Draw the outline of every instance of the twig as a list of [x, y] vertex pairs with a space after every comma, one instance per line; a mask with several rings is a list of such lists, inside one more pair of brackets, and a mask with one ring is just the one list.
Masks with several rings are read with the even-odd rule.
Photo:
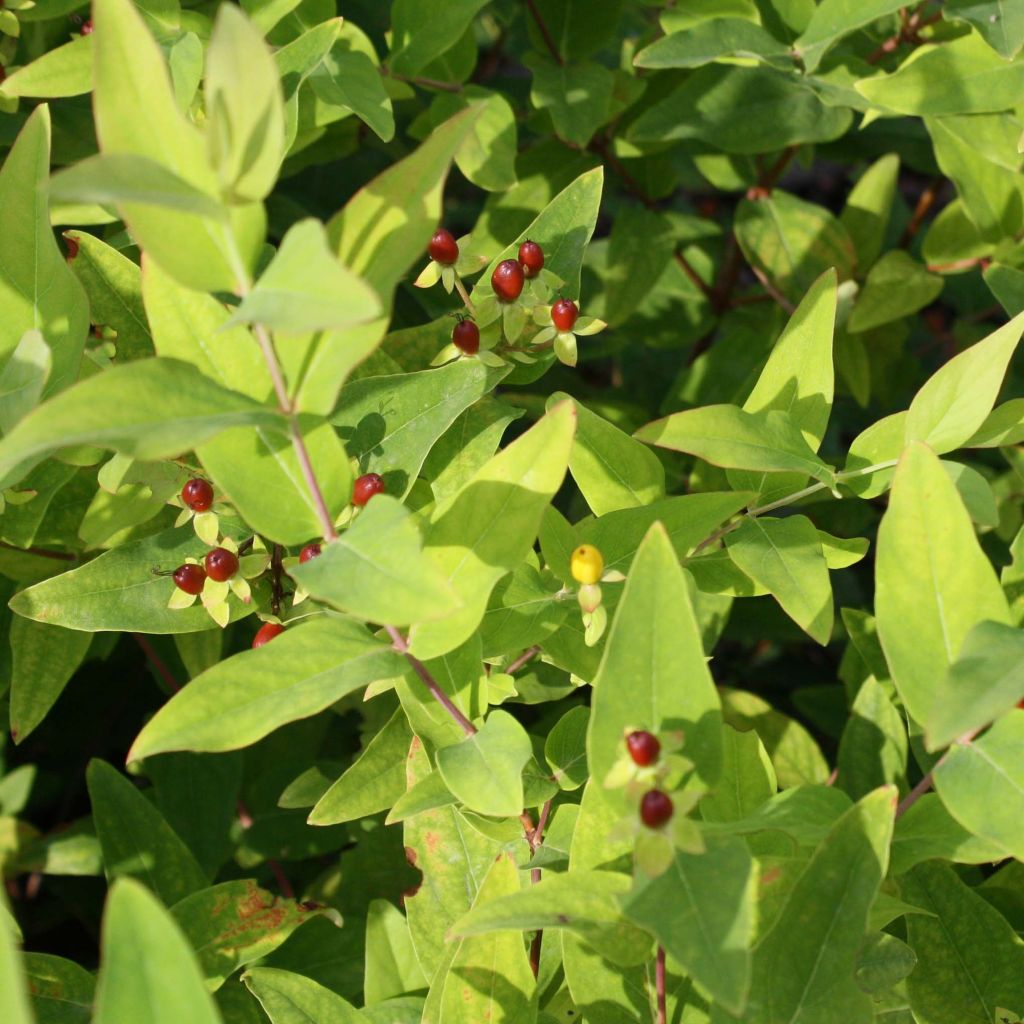
[[667, 1024], [666, 966], [665, 959], [665, 950], [660, 944], [657, 950], [656, 963], [657, 1020], [657, 1024]]
[[922, 41], [919, 35], [920, 30], [942, 19], [941, 11], [926, 18], [922, 17], [924, 9], [927, 5], [928, 0], [924, 1], [912, 15], [908, 17], [904, 9], [901, 13], [901, 24], [899, 29], [896, 33], [885, 40], [865, 59], [868, 64], [877, 64], [887, 55], [895, 51], [901, 44], [908, 43], [918, 46]]
[[548, 27], [536, 6], [535, 0], [526, 0], [527, 7], [547, 47], [555, 61], [560, 65], [564, 65], [565, 62], [554, 40]]
[[982, 730], [983, 726], [969, 731], [957, 739], [953, 745], [941, 757], [932, 770], [928, 771], [903, 800], [899, 803], [895, 815], [897, 819], [907, 812], [920, 798], [931, 790], [934, 782], [934, 772], [945, 762], [954, 746], [968, 746]]
[[792, 315], [795, 311], [795, 307], [776, 287], [759, 267], [751, 265], [752, 271], [767, 293], [787, 314]]
[[621, 180], [627, 191], [640, 201], [647, 208], [653, 210], [658, 209], [658, 202], [649, 196], [640, 184], [625, 167], [604, 138], [594, 137], [587, 148], [598, 154]]
[[906, 248], [917, 234], [924, 220], [937, 200], [940, 191], [944, 184], [946, 179], [940, 176], [936, 178], [923, 190], [911, 217], [900, 239], [900, 247]]
[[513, 674], [540, 653], [541, 647], [534, 645], [526, 650], [504, 669], [505, 674]]
[[170, 669], [145, 635], [137, 632], [131, 634], [143, 652], [153, 668], [173, 693], [177, 693], [181, 688]]
[[[531, 860], [543, 841], [543, 834], [546, 827], [553, 800], [549, 799], [543, 806], [536, 826], [528, 839], [531, 850]], [[543, 937], [543, 929], [539, 929], [535, 934], [531, 944], [529, 957], [531, 969], [534, 977], [539, 975], [540, 959]], [[532, 868], [531, 873], [531, 884], [536, 884], [540, 882], [542, 873], [540, 868]]]
[[408, 84], [454, 93], [460, 93], [464, 90], [461, 83], [444, 81], [422, 76], [406, 76], [394, 72], [384, 67], [380, 68], [382, 75]]
[[10, 543], [0, 541], [0, 547], [18, 552], [55, 560], [66, 561], [78, 561], [78, 555], [68, 552], [61, 552], [32, 547], [22, 548]]
[[714, 306], [716, 297], [713, 287], [709, 285], [704, 281], [685, 257], [681, 250], [677, 249], [674, 253], [674, 257], [687, 277]]
[[280, 608], [283, 595], [283, 588], [282, 581], [283, 569], [282, 558], [283, 548], [275, 543], [272, 547], [270, 565], [272, 577], [271, 610], [275, 616], [280, 617]]

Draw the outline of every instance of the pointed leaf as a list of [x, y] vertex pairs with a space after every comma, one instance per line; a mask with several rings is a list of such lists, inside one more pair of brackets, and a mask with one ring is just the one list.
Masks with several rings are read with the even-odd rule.
[[242, 980], [259, 1002], [272, 1024], [363, 1024], [365, 1018], [343, 998], [314, 980], [294, 972], [270, 967], [256, 967], [242, 975]]

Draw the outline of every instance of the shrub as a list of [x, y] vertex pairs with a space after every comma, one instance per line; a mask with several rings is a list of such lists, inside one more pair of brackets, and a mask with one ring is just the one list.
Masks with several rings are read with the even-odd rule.
[[0, 432], [1, 691], [12, 738], [0, 752], [0, 1019], [4, 1024], [529, 1023], [957, 1024], [1018, 1021], [1024, 1010], [1024, 641], [1022, 637], [1024, 406], [1014, 354], [1024, 327], [1024, 191], [1019, 147], [1024, 17], [1012, 3], [812, 0], [443, 0], [245, 0], [244, 4], [97, 0], [8, 0], [1, 10]]

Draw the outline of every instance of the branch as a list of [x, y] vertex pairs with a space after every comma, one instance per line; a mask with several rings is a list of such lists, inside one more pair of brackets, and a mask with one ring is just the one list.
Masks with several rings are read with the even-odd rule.
[[909, 222], [902, 235], [899, 243], [902, 248], [906, 248], [917, 234], [924, 220], [937, 200], [940, 191], [946, 179], [940, 176], [936, 178], [923, 190]]
[[[552, 806], [552, 800], [548, 799], [543, 806], [536, 826], [528, 837], [531, 850], [531, 860], [543, 841], [543, 835]], [[536, 979], [539, 973], [540, 958], [543, 936], [543, 929], [539, 929], [536, 933], [531, 943], [529, 959], [532, 972]], [[531, 884], [537, 884], [541, 879], [541, 869], [535, 867], [531, 872]]]
[[560, 52], [548, 27], [536, 6], [535, 0], [526, 0], [527, 7], [547, 47], [555, 61], [560, 65], [564, 65], [565, 61]]
[[954, 746], [968, 746], [982, 730], [983, 726], [969, 731], [957, 739], [953, 745], [941, 757], [932, 770], [928, 771], [912, 790], [899, 804], [896, 811], [896, 819], [900, 818], [904, 814], [924, 795], [932, 789], [934, 781], [934, 771], [945, 762]]
[[503, 670], [507, 674], [513, 674], [540, 653], [541, 647], [534, 645], [526, 650]]
[[709, 301], [714, 306], [716, 302], [716, 296], [713, 287], [707, 284], [700, 276], [686, 258], [681, 250], [676, 249], [674, 253], [674, 257], [687, 277], [701, 292]]
[[382, 76], [416, 86], [454, 93], [461, 93], [464, 89], [461, 83], [445, 81], [422, 76], [407, 76], [396, 73], [382, 66], [380, 69]]
[[667, 1024], [666, 966], [665, 961], [665, 950], [660, 944], [657, 949], [656, 966], [657, 1017], [657, 1024]]

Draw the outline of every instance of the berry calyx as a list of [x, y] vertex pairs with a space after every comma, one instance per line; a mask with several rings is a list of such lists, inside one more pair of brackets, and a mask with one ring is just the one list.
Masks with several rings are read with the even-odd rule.
[[523, 267], [516, 259], [507, 259], [500, 262], [492, 274], [491, 281], [492, 288], [498, 299], [503, 302], [510, 303], [516, 301], [522, 293], [525, 279]]
[[600, 580], [604, 569], [603, 555], [594, 545], [584, 544], [576, 548], [572, 553], [570, 567], [573, 578], [578, 582], [585, 585], [594, 584]]
[[322, 550], [321, 545], [315, 542], [306, 545], [301, 549], [299, 557], [300, 564], [303, 564], [320, 555]]
[[358, 507], [364, 507], [374, 495], [386, 492], [383, 478], [375, 473], [368, 473], [359, 477], [355, 482], [353, 489], [352, 504]]
[[530, 279], [537, 277], [544, 266], [545, 258], [543, 250], [539, 244], [531, 240], [526, 240], [520, 246], [518, 253], [518, 260], [522, 265], [525, 276]]
[[459, 256], [459, 247], [453, 235], [447, 230], [443, 228], [439, 228], [432, 237], [428, 246], [428, 254], [432, 260], [442, 264], [449, 265], [456, 263]]
[[83, 23], [80, 29], [80, 35], [85, 36], [90, 35], [94, 29], [91, 18]]
[[187, 563], [177, 568], [173, 573], [173, 579], [176, 586], [181, 590], [190, 595], [199, 595], [203, 590], [207, 575], [203, 568], [197, 564]]
[[463, 354], [474, 355], [480, 350], [480, 333], [477, 324], [470, 319], [464, 317], [454, 326], [452, 334], [452, 342]]
[[551, 316], [554, 326], [560, 331], [571, 331], [579, 314], [579, 309], [573, 301], [565, 299], [558, 299], [551, 308]]
[[253, 649], [261, 647], [285, 631], [285, 627], [278, 623], [267, 622], [262, 625], [255, 635], [251, 645]]
[[206, 574], [213, 580], [217, 582], [224, 582], [234, 576], [239, 567], [239, 560], [234, 553], [223, 547], [216, 547], [207, 553], [204, 560]]
[[211, 483], [201, 478], [192, 478], [184, 486], [181, 493], [182, 500], [187, 507], [196, 512], [205, 512], [213, 505], [214, 493]]
[[640, 814], [642, 822], [649, 828], [654, 829], [659, 828], [669, 821], [673, 814], [673, 804], [668, 795], [659, 790], [650, 790], [643, 796], [640, 807]]
[[659, 741], [652, 733], [642, 730], [631, 732], [627, 737], [626, 743], [629, 754], [635, 764], [642, 767], [648, 766], [656, 762], [660, 754], [661, 746]]

